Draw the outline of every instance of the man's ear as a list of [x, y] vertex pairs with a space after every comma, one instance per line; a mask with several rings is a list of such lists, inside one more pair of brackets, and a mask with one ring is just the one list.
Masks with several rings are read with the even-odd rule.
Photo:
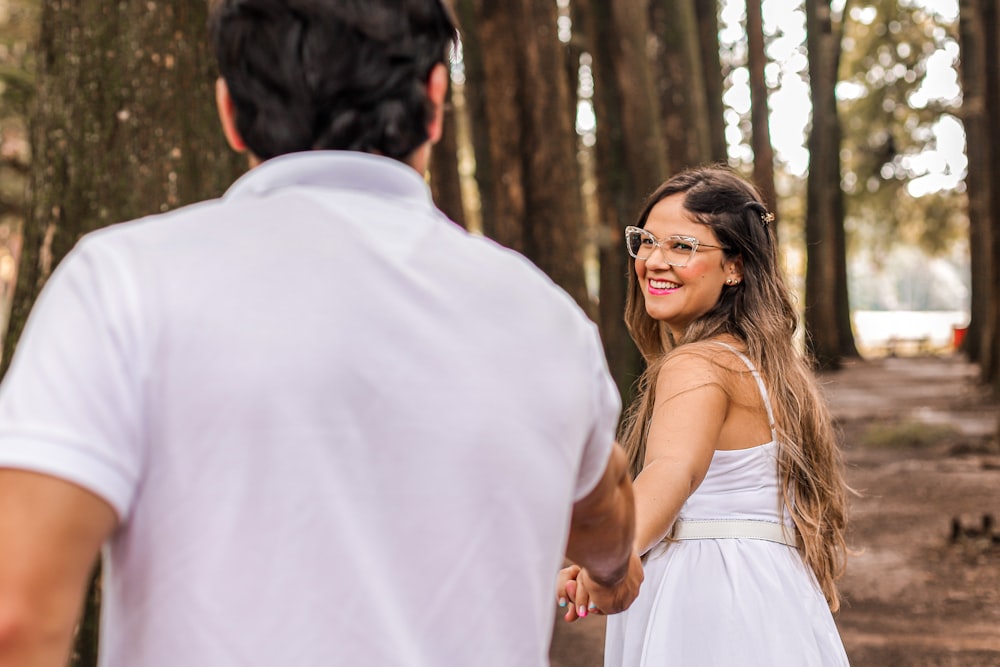
[[225, 80], [220, 76], [216, 82], [216, 103], [223, 131], [229, 145], [236, 151], [241, 153], [246, 151], [247, 147], [236, 126], [236, 110]]
[[443, 118], [450, 76], [450, 72], [448, 66], [442, 63], [438, 63], [432, 69], [428, 77], [427, 86], [427, 95], [432, 104], [434, 112], [427, 129], [430, 143], [437, 143], [441, 137], [443, 129]]

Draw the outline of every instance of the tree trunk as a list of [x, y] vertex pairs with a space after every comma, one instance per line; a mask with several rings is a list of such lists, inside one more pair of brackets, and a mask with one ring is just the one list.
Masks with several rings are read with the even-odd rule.
[[98, 665], [100, 629], [100, 609], [102, 593], [101, 580], [102, 565], [99, 560], [93, 571], [86, 596], [82, 618], [80, 623], [77, 627], [70, 667], [93, 667]]
[[774, 173], [774, 156], [769, 127], [769, 116], [768, 93], [765, 77], [766, 56], [761, 7], [762, 0], [747, 0], [748, 59], [752, 109], [751, 107], [752, 146], [754, 157], [753, 171], [754, 181], [761, 193], [769, 210], [775, 214], [777, 223], [778, 204]]
[[991, 189], [993, 180], [990, 173], [992, 138], [989, 122], [987, 72], [986, 68], [987, 46], [981, 0], [962, 0], [960, 13], [959, 30], [961, 49], [963, 100], [961, 111], [966, 133], [968, 166], [966, 178], [970, 242], [971, 286], [970, 322], [963, 348], [972, 362], [979, 362], [983, 355], [989, 318], [988, 311], [992, 268], [990, 264], [990, 223], [993, 218]]
[[[713, 124], [707, 87], [706, 70], [713, 67], [711, 61], [703, 63], [703, 51], [700, 44], [698, 19], [693, 0], [651, 0], [649, 4], [649, 21], [656, 45], [654, 60], [658, 74], [656, 81], [662, 115], [669, 173], [676, 173], [686, 168], [713, 161]], [[714, 63], [719, 64], [717, 36], [714, 42], [716, 51]], [[718, 123], [722, 124], [720, 82], [719, 97], [720, 105]]]
[[1000, 284], [1000, 181], [1000, 149], [996, 143], [1000, 138], [1000, 131], [996, 126], [996, 119], [1000, 117], [1000, 42], [1000, 16], [996, 3], [980, 0], [985, 49], [986, 113], [990, 151], [988, 167], [984, 179], [988, 184], [991, 197], [989, 218], [980, 227], [985, 260], [979, 269], [986, 275], [982, 287], [984, 294], [984, 319], [979, 338], [980, 356], [979, 360], [982, 376], [985, 381], [1000, 389]]
[[646, 44], [649, 36], [647, 8], [643, 0], [618, 0], [613, 3], [577, 0], [578, 13], [593, 59], [597, 132], [595, 151], [598, 207], [604, 227], [599, 236], [600, 282], [600, 323], [610, 367], [626, 402], [635, 380], [642, 371], [641, 358], [627, 331], [623, 319], [629, 258], [624, 248], [623, 229], [634, 221], [646, 196], [667, 176], [666, 153], [659, 127], [661, 121]]
[[593, 310], [587, 295], [583, 265], [583, 210], [574, 119], [566, 114], [571, 94], [566, 76], [566, 50], [556, 35], [557, 7], [551, 0], [518, 0], [509, 4], [490, 0], [473, 1], [475, 33], [467, 41], [478, 41], [484, 73], [479, 92], [483, 97], [488, 144], [477, 146], [477, 163], [485, 159], [493, 176], [488, 180], [478, 179], [483, 188], [490, 191], [493, 213], [482, 217], [484, 233], [502, 244], [524, 253], [589, 312]]
[[0, 85], [0, 336], [6, 331], [20, 250], [21, 232], [27, 212], [30, 154], [28, 143], [28, 127], [34, 82], [33, 54], [30, 48], [37, 40], [40, 8], [36, 0], [8, 0], [6, 11], [0, 11]]
[[840, 127], [834, 91], [839, 60], [840, 30], [833, 23], [829, 0], [806, 0], [807, 38], [813, 117], [808, 139], [810, 162], [807, 190], [806, 240], [807, 248], [807, 265], [805, 298], [807, 339], [810, 351], [821, 368], [836, 369], [844, 358], [858, 356], [851, 329], [847, 282], [843, 194], [841, 189], [840, 160]]
[[214, 71], [207, 49], [205, 30], [207, 10], [204, 0], [153, 3], [136, 0], [111, 4], [94, 0], [44, 2], [37, 59], [38, 75], [32, 130], [33, 159], [31, 180], [34, 202], [25, 225], [22, 257], [5, 347], [4, 371], [32, 304], [53, 268], [84, 233], [115, 222], [165, 210], [223, 192], [238, 171], [240, 162], [227, 147], [220, 133], [214, 103]]
[[475, 162], [474, 177], [478, 191], [479, 217], [482, 229], [495, 229], [498, 215], [493, 197], [495, 188], [494, 170], [490, 157], [490, 133], [487, 112], [486, 79], [483, 60], [482, 38], [477, 22], [476, 4], [483, 0], [457, 0], [456, 5], [459, 22], [462, 28], [462, 49], [465, 79], [462, 90], [466, 113], [469, 123], [469, 137]]
[[466, 227], [459, 168], [459, 150], [456, 115], [456, 111], [453, 101], [453, 91], [449, 88], [441, 139], [432, 149], [430, 164], [430, 183], [435, 204], [450, 218], [461, 226]]
[[710, 152], [707, 161], [725, 163], [728, 159], [728, 149], [725, 135], [724, 106], [723, 100], [724, 80], [720, 59], [719, 28], [718, 18], [719, 4], [718, 0], [694, 0], [697, 22], [697, 29], [706, 97]]
[[[242, 160], [230, 152], [219, 130], [214, 103], [214, 70], [208, 53], [205, 27], [208, 9], [204, 0], [178, 0], [172, 3], [131, 0], [111, 4], [95, 0], [50, 0], [42, 5], [41, 30], [37, 47], [37, 79], [31, 130], [32, 156], [30, 180], [33, 199], [25, 221], [22, 252], [1, 370], [5, 372], [32, 305], [53, 269], [83, 234], [112, 223], [162, 211], [220, 194], [241, 170]], [[99, 592], [95, 575], [77, 638], [73, 664], [86, 667], [96, 663]]]

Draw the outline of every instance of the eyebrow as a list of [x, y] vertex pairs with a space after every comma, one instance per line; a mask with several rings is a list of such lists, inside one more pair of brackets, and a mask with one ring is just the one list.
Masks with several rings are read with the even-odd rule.
[[646, 231], [654, 236], [657, 240], [661, 240], [666, 239], [673, 237], [677, 237], [687, 239], [692, 239], [697, 241], [701, 244], [704, 244], [699, 237], [688, 234], [678, 233], [668, 233], [661, 236], [654, 233], [650, 230], [646, 228], [642, 228]]

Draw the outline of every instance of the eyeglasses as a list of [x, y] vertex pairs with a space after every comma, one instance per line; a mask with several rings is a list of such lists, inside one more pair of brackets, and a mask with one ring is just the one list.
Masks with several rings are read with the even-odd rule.
[[659, 248], [664, 261], [668, 264], [678, 268], [683, 268], [692, 260], [699, 248], [723, 249], [719, 246], [705, 244], [693, 237], [677, 235], [670, 236], [662, 240], [657, 239], [653, 234], [639, 227], [630, 226], [625, 229], [626, 246], [630, 255], [639, 260], [647, 261], [655, 249]]

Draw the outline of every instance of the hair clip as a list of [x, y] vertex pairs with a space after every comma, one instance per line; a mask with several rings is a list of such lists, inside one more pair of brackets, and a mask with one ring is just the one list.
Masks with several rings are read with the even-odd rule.
[[775, 216], [772, 212], [765, 210], [761, 217], [762, 222], [765, 226], [775, 221]]

